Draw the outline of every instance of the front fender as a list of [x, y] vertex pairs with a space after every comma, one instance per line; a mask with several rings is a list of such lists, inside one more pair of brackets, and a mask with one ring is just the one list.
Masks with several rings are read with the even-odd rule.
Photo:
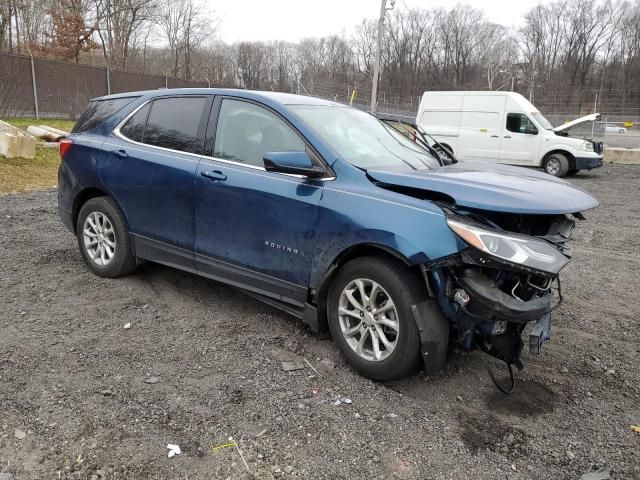
[[331, 188], [327, 188], [321, 201], [319, 217], [315, 231], [317, 248], [313, 259], [309, 287], [317, 289], [326, 273], [342, 253], [356, 246], [377, 246], [395, 253], [409, 264], [418, 264], [455, 254], [465, 246], [447, 225], [444, 213], [433, 203], [382, 190], [377, 195]]

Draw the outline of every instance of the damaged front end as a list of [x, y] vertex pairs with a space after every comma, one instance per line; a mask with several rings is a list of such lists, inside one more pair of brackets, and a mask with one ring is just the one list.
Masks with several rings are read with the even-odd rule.
[[521, 355], [524, 345], [521, 337], [528, 323], [535, 322], [528, 339], [530, 353], [538, 354], [542, 346], [550, 337], [551, 311], [562, 301], [559, 272], [570, 260], [571, 252], [566, 243], [570, 237], [575, 224], [574, 218], [582, 218], [581, 214], [569, 215], [528, 215], [457, 209], [443, 206], [449, 227], [468, 245], [454, 256], [424, 265], [424, 270], [443, 313], [452, 324], [454, 333], [452, 339], [455, 347], [465, 351], [479, 349], [505, 362], [511, 375], [511, 388], [504, 389], [490, 375], [498, 387], [508, 394], [513, 388], [513, 365], [522, 369]]

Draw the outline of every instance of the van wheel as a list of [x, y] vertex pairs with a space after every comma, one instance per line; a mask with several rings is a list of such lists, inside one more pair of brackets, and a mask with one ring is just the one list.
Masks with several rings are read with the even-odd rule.
[[352, 366], [363, 375], [376, 381], [387, 381], [401, 378], [417, 370], [420, 364], [420, 339], [418, 330], [410, 306], [426, 299], [426, 293], [412, 272], [396, 261], [381, 257], [361, 257], [348, 262], [337, 273], [330, 286], [327, 306], [329, 327], [334, 341]]
[[565, 177], [569, 170], [569, 163], [567, 158], [565, 155], [558, 153], [554, 153], [547, 158], [544, 164], [544, 168], [545, 172], [551, 175], [558, 177]]
[[93, 273], [102, 277], [112, 278], [127, 274], [133, 271], [137, 266], [124, 216], [115, 202], [110, 197], [96, 197], [88, 200], [80, 210], [76, 225], [77, 239], [78, 245], [86, 264]]
[[442, 145], [438, 145], [434, 147], [434, 149], [438, 154], [442, 160], [445, 165], [449, 165], [453, 164], [452, 151], [450, 147]]

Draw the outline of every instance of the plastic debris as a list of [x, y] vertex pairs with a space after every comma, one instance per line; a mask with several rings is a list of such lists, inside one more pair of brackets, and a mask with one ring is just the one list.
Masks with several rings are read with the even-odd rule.
[[340, 397], [337, 397], [334, 403], [334, 405], [339, 405], [343, 403], [346, 404], [352, 404], [352, 400], [348, 398], [339, 396]]
[[315, 373], [319, 376], [321, 376], [321, 375], [306, 358], [304, 358], [304, 360]]
[[210, 450], [212, 453], [225, 448], [236, 447], [237, 447], [237, 443], [233, 442], [230, 442], [218, 445], [213, 445], [211, 442], [209, 445]]
[[129, 322], [124, 325], [124, 329], [127, 330], [131, 328], [131, 323]]
[[179, 446], [175, 444], [169, 444], [168, 443], [167, 448], [169, 450], [168, 454], [168, 458], [172, 458], [176, 455], [177, 455], [181, 454], [181, 450]]
[[304, 364], [300, 362], [285, 361], [283, 362], [282, 363], [282, 369], [286, 372], [298, 370], [301, 370], [305, 368]]
[[636, 433], [640, 433], [640, 425], [631, 425], [630, 427], [632, 431]]
[[584, 474], [580, 477], [580, 480], [610, 480], [610, 474], [611, 470], [608, 468], [604, 468], [593, 472], [589, 472]]

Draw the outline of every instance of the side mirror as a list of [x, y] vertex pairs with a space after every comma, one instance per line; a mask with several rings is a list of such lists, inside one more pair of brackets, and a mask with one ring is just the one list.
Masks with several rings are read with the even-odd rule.
[[538, 134], [538, 129], [533, 125], [527, 125], [525, 128], [523, 133], [525, 134], [536, 135]]
[[267, 171], [300, 175], [310, 178], [317, 178], [325, 176], [325, 170], [321, 167], [313, 164], [312, 160], [306, 152], [266, 152], [263, 157], [264, 166]]

